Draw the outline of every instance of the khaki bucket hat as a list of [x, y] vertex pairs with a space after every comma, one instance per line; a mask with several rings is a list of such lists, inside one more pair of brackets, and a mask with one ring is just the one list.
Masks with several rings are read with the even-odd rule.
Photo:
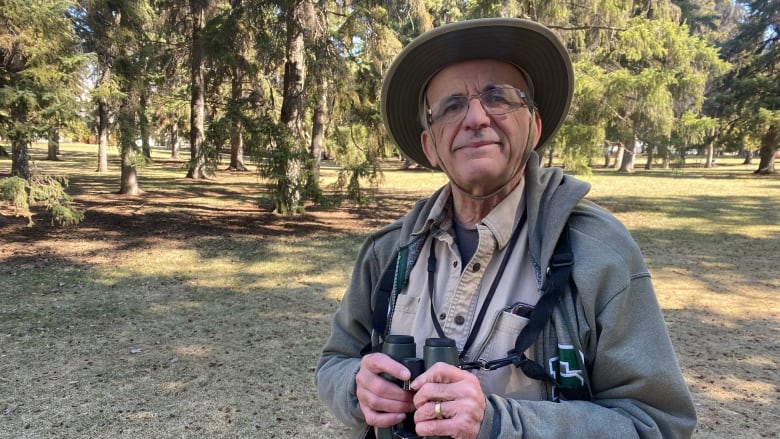
[[403, 49], [386, 72], [381, 94], [381, 114], [389, 134], [404, 154], [422, 166], [433, 168], [423, 153], [420, 141], [420, 113], [424, 90], [429, 80], [444, 67], [457, 62], [475, 59], [495, 59], [515, 65], [524, 73], [531, 89], [533, 98], [542, 120], [542, 130], [537, 149], [545, 145], [565, 121], [571, 102], [574, 88], [573, 68], [568, 52], [555, 34], [548, 28], [536, 22], [525, 19], [507, 18], [485, 18], [452, 23], [435, 28], [420, 35]]

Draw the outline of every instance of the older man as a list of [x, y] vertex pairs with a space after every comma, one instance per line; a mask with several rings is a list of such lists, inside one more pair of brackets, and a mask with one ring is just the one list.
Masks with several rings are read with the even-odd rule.
[[[445, 172], [450, 181], [429, 199], [419, 201], [406, 216], [369, 236], [360, 252], [348, 290], [334, 318], [331, 336], [324, 346], [315, 376], [319, 395], [338, 418], [353, 428], [353, 437], [389, 437], [444, 436], [461, 438], [537, 437], [650, 438], [690, 437], [696, 421], [693, 405], [676, 360], [643, 258], [628, 232], [613, 216], [584, 199], [588, 185], [563, 174], [559, 169], [541, 169], [534, 149], [547, 143], [565, 120], [573, 93], [573, 68], [565, 48], [551, 31], [538, 23], [520, 19], [479, 19], [446, 25], [421, 35], [402, 51], [386, 73], [381, 102], [385, 126], [401, 150], [418, 164]], [[453, 339], [458, 361], [436, 363], [414, 378], [407, 364], [382, 351], [390, 336], [412, 336], [418, 358], [426, 338]], [[391, 379], [411, 381], [406, 390]]]

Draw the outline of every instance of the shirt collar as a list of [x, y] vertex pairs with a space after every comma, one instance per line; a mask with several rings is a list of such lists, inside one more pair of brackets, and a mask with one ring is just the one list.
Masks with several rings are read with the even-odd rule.
[[494, 236], [500, 251], [508, 244], [515, 226], [525, 207], [524, 187], [525, 179], [521, 179], [520, 183], [513, 189], [511, 193], [494, 208], [480, 223], [489, 229]]
[[[520, 183], [514, 188], [510, 194], [495, 207], [477, 226], [487, 227], [495, 237], [499, 250], [504, 248], [508, 244], [515, 225], [525, 206], [524, 191], [525, 180], [521, 179]], [[453, 207], [451, 198], [452, 190], [450, 186], [446, 185], [438, 196], [425, 221], [418, 229], [414, 231], [412, 235], [421, 235], [437, 229], [448, 230], [452, 228], [452, 211]]]
[[421, 224], [419, 228], [413, 231], [411, 235], [421, 235], [430, 233], [430, 231], [446, 227], [451, 227], [452, 204], [451, 197], [451, 186], [448, 184], [443, 187], [435, 201], [424, 223]]

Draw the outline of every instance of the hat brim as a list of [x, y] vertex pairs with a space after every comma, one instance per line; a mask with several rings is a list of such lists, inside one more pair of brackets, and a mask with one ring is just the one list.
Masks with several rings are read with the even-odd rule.
[[542, 132], [536, 148], [544, 146], [562, 125], [570, 107], [574, 88], [574, 78], [573, 69], [568, 52], [555, 34], [545, 26], [529, 20], [508, 18], [484, 18], [448, 24], [431, 30], [419, 36], [403, 49], [391, 65], [386, 74], [381, 93], [381, 113], [386, 127], [392, 139], [406, 156], [423, 166], [433, 168], [422, 150], [420, 136], [422, 129], [419, 118], [422, 91], [431, 77], [444, 67], [457, 62], [474, 59], [497, 59], [515, 65], [525, 72], [533, 86], [533, 98], [542, 120]]

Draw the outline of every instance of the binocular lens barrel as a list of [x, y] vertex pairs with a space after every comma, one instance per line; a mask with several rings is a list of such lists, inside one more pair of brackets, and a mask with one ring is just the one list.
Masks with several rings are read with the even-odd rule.
[[428, 338], [425, 342], [423, 350], [423, 356], [426, 370], [438, 362], [442, 362], [453, 365], [457, 365], [459, 361], [458, 349], [454, 340], [447, 338]]
[[399, 361], [403, 358], [407, 358], [416, 357], [416, 345], [413, 337], [406, 335], [388, 335], [383, 345], [382, 352], [386, 354], [397, 361]]
[[[453, 365], [459, 365], [458, 349], [454, 340], [447, 338], [427, 338], [423, 347], [423, 359], [417, 358], [415, 339], [408, 335], [387, 335], [381, 351], [403, 365], [412, 373], [409, 381], [401, 382], [390, 376], [386, 376], [387, 379], [397, 383], [405, 390], [411, 390], [409, 386], [414, 379], [436, 363], [441, 362]], [[413, 413], [409, 413], [405, 421], [395, 427], [387, 428], [374, 427], [375, 435], [378, 439], [416, 439], [420, 438], [414, 433]], [[425, 439], [447, 439], [438, 436]]]

